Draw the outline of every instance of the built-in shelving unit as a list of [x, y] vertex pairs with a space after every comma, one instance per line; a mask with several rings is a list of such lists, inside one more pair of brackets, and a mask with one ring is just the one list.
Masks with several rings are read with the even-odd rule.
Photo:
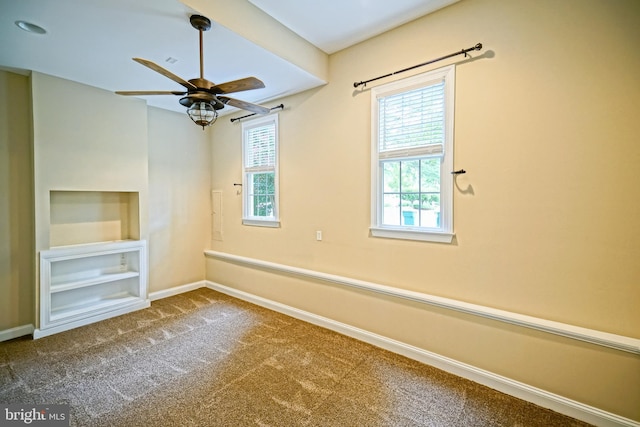
[[77, 327], [149, 306], [146, 289], [146, 242], [139, 240], [126, 240], [52, 248], [40, 252], [40, 327], [33, 335], [37, 338]]
[[48, 245], [40, 247], [39, 255], [40, 263], [38, 297], [38, 326], [33, 335], [35, 339], [150, 306], [147, 294], [147, 245], [140, 232], [140, 196], [138, 191], [117, 191], [53, 189], [49, 191], [48, 221], [43, 224], [48, 230]]

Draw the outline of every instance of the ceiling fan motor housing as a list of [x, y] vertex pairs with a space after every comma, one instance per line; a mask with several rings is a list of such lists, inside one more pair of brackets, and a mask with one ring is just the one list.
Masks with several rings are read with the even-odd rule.
[[215, 110], [218, 110], [224, 108], [224, 104], [214, 95], [210, 93], [201, 91], [202, 92], [195, 92], [191, 93], [184, 97], [179, 100], [180, 104], [188, 108], [192, 106], [194, 103], [201, 102], [206, 102], [211, 104]]
[[203, 78], [194, 78], [187, 81], [195, 86], [200, 90], [209, 91], [214, 85], [214, 83], [207, 80]]

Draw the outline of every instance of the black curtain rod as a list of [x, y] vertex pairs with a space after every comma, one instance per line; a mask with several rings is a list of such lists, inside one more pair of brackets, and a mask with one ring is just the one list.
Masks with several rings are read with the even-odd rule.
[[455, 56], [463, 54], [467, 57], [467, 52], [478, 50], [482, 50], [482, 45], [483, 44], [479, 43], [474, 46], [470, 48], [464, 49], [460, 51], [435, 59], [413, 66], [397, 71], [381, 76], [364, 81], [356, 82], [352, 85], [356, 88], [361, 85], [366, 86], [367, 83], [384, 78], [400, 73], [404, 72], [420, 67], [436, 62]]
[[[232, 123], [236, 121], [238, 121], [242, 119], [256, 115], [256, 113], [251, 113], [253, 114], [250, 114], [236, 118], [231, 118], [230, 120]], [[272, 111], [276, 109], [284, 109], [284, 105], [282, 104], [279, 105], [271, 108], [269, 109]]]

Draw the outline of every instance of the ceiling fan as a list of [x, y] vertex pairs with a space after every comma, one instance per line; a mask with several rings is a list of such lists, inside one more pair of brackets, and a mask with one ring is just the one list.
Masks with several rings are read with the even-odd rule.
[[128, 96], [159, 95], [172, 95], [183, 96], [178, 102], [188, 108], [187, 112], [189, 116], [195, 123], [203, 128], [214, 123], [218, 115], [217, 111], [228, 105], [249, 111], [258, 114], [268, 114], [271, 110], [263, 106], [221, 95], [243, 91], [264, 88], [264, 82], [254, 77], [248, 77], [220, 84], [216, 84], [204, 78], [203, 55], [203, 32], [211, 29], [211, 22], [207, 17], [193, 14], [190, 18], [191, 25], [199, 31], [200, 53], [200, 78], [185, 80], [153, 62], [140, 58], [133, 58], [133, 60], [155, 71], [185, 87], [187, 91], [115, 91], [116, 94]]

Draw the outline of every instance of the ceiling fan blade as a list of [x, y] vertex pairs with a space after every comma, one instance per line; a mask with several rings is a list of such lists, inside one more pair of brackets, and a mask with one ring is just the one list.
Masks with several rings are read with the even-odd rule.
[[217, 97], [221, 102], [227, 105], [246, 110], [258, 114], [267, 114], [271, 111], [269, 108], [254, 104], [244, 101], [232, 98], [224, 97]]
[[178, 83], [186, 88], [190, 90], [197, 90], [197, 87], [191, 83], [174, 74], [162, 67], [158, 65], [153, 62], [140, 58], [133, 58], [133, 60], [153, 70]]
[[264, 83], [260, 80], [254, 77], [248, 77], [241, 79], [237, 80], [223, 83], [212, 86], [209, 91], [216, 94], [220, 94], [231, 93], [262, 88], [265, 87]]
[[120, 95], [131, 96], [157, 95], [184, 95], [188, 92], [172, 91], [116, 91], [115, 93]]

